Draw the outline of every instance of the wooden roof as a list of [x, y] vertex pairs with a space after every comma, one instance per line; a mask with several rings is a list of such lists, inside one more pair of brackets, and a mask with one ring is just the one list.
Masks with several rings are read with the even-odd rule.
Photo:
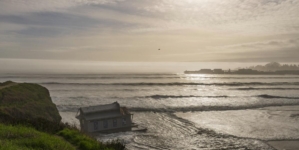
[[120, 106], [118, 102], [115, 102], [111, 104], [102, 105], [92, 106], [86, 107], [82, 107], [80, 108], [83, 114], [86, 114], [100, 112], [108, 111], [119, 110], [120, 108]]
[[79, 114], [75, 117], [79, 119], [81, 118], [85, 118], [86, 120], [90, 120], [105, 119], [121, 117], [125, 115], [130, 115], [130, 113], [126, 107], [120, 107], [120, 106], [118, 102], [115, 102], [111, 104], [93, 106], [87, 107], [83, 107], [78, 110], [81, 110]]

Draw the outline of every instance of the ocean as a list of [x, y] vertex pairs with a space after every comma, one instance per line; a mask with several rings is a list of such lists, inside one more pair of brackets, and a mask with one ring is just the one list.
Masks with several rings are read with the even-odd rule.
[[125, 141], [127, 149], [201, 149], [205, 150], [218, 149], [250, 149], [254, 150], [263, 149], [274, 149], [264, 141], [275, 140], [299, 139], [299, 76], [285, 75], [197, 75], [175, 74], [158, 74], [84, 74], [20, 75], [4, 74], [0, 75], [0, 82], [7, 81], [37, 83], [49, 89], [52, 100], [56, 105], [64, 121], [78, 126], [78, 121], [75, 116], [79, 107], [113, 103], [117, 101], [123, 106], [127, 106], [134, 115], [133, 121], [148, 128], [147, 132], [129, 132], [99, 135], [97, 140], [106, 141], [117, 139]]

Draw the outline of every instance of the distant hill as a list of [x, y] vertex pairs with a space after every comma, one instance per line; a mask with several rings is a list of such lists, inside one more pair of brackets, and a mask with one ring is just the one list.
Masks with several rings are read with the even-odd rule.
[[299, 65], [291, 64], [281, 64], [277, 62], [271, 62], [264, 65], [260, 65], [248, 67], [247, 69], [250, 69], [260, 71], [288, 71], [299, 70]]
[[232, 69], [234, 70], [210, 69], [202, 69], [195, 71], [189, 71], [187, 70], [183, 72], [186, 74], [239, 74], [246, 75], [244, 74], [253, 75], [299, 75], [299, 65], [291, 64], [285, 64], [281, 65], [281, 64], [276, 62], [272, 62], [265, 65], [260, 65], [242, 68]]

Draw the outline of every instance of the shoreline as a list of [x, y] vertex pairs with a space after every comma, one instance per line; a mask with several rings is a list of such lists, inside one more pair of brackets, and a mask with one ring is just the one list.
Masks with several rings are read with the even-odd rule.
[[275, 140], [265, 141], [266, 143], [277, 150], [298, 150], [299, 148], [299, 139], [295, 140], [297, 139], [293, 140]]
[[[297, 114], [299, 113], [299, 105], [294, 105], [292, 106], [273, 106], [261, 108], [253, 109], [238, 110], [222, 111], [200, 112], [196, 112], [174, 113], [179, 117], [190, 121], [194, 123], [197, 127], [202, 128], [206, 128], [212, 130], [216, 132], [230, 135], [242, 138], [254, 139], [259, 140], [273, 148], [277, 150], [299, 150], [299, 137], [297, 132], [293, 132], [293, 134], [289, 134], [293, 131], [298, 129], [295, 124], [299, 121], [299, 117], [292, 118], [292, 113]], [[236, 111], [242, 111], [241, 114], [237, 114]], [[293, 122], [289, 122], [291, 118]]]
[[[276, 150], [298, 150], [299, 148], [299, 138], [295, 138], [277, 139], [265, 139], [261, 138], [245, 137], [234, 135], [232, 136], [234, 136], [238, 138], [245, 139], [251, 139], [259, 141], [263, 143]], [[265, 110], [272, 111], [299, 111], [299, 105], [291, 106], [274, 106], [261, 108], [255, 109], [245, 109], [248, 110], [265, 111]], [[65, 112], [61, 114], [63, 119], [65, 117], [69, 118], [70, 116], [70, 115], [74, 114], [74, 112], [68, 113]], [[74, 124], [74, 122], [77, 120], [72, 120]], [[234, 111], [240, 111], [238, 110], [231, 110]], [[182, 117], [177, 116], [180, 118]], [[211, 129], [214, 131], [216, 130]], [[231, 135], [233, 134], [228, 134], [230, 135]], [[184, 112], [179, 112], [182, 113]], [[217, 112], [219, 112], [218, 110]], [[218, 132], [217, 130], [216, 132]], [[227, 134], [229, 133], [225, 133]]]

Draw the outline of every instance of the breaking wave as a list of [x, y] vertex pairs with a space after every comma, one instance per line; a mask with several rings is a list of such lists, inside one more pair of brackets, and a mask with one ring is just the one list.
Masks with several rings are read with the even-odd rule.
[[[193, 98], [238, 98], [236, 97], [244, 98], [244, 96], [231, 96], [226, 95], [216, 96], [206, 96], [188, 95], [151, 95], [149, 96], [145, 96], [127, 97], [118, 97], [116, 96], [112, 97], [108, 97], [106, 98], [113, 99], [129, 99], [127, 100], [134, 99], [140, 99], [149, 98], [157, 100], [162, 99], [168, 99]], [[299, 97], [291, 97], [279, 96], [273, 95], [263, 94], [261, 95], [245, 96], [250, 98], [255, 97], [267, 99], [298, 99], [299, 101]], [[69, 97], [69, 99], [80, 100], [86, 100], [91, 99], [89, 100], [96, 99], [101, 99], [97, 97], [89, 97], [79, 96], [77, 97]]]
[[146, 96], [146, 98], [159, 99], [174, 98], [226, 98], [230, 96], [224, 96], [226, 95], [222, 96], [200, 96], [190, 95], [186, 96], [180, 95], [179, 96], [173, 95], [154, 95], [150, 96]]
[[[183, 96], [185, 95], [150, 95], [152, 96], [147, 96], [144, 98], [160, 99], [177, 98], [224, 98], [237, 97], [239, 96], [229, 96], [225, 95], [217, 96], [203, 96], [189, 95]], [[263, 95], [251, 96], [247, 96], [250, 97], [257, 97], [269, 99], [279, 98], [282, 99], [282, 98], [285, 99], [299, 99], [299, 97], [287, 97], [271, 95], [265, 94], [261, 94]], [[243, 95], [242, 97], [244, 97]]]
[[299, 88], [254, 88], [251, 87], [247, 88], [234, 88], [229, 90], [246, 90], [244, 91], [249, 90], [299, 90]]
[[290, 97], [276, 96], [265, 94], [263, 94], [261, 95], [256, 96], [258, 97], [272, 99], [277, 98], [290, 99], [299, 99], [299, 97]]
[[[220, 111], [233, 110], [237, 110], [252, 109], [268, 107], [277, 106], [290, 106], [299, 105], [299, 100], [298, 102], [286, 103], [282, 102], [274, 103], [254, 104], [250, 105], [232, 106], [193, 106], [173, 107], [166, 107], [162, 108], [158, 107], [127, 107], [131, 110], [129, 111], [140, 112], [166, 112], [170, 113], [181, 112], [203, 111]], [[69, 112], [67, 111], [73, 112], [77, 112], [80, 107], [85, 107], [81, 105], [57, 105], [58, 110], [62, 112]]]
[[148, 108], [138, 107], [134, 107], [128, 108], [132, 111], [139, 112], [168, 112], [172, 113], [177, 112], [183, 112], [202, 111], [220, 111], [233, 110], [237, 110], [252, 109], [268, 107], [277, 106], [290, 106], [299, 105], [299, 101], [298, 103], [290, 104], [281, 103], [263, 104], [256, 105], [238, 106], [196, 106], [184, 107], [158, 108]]

